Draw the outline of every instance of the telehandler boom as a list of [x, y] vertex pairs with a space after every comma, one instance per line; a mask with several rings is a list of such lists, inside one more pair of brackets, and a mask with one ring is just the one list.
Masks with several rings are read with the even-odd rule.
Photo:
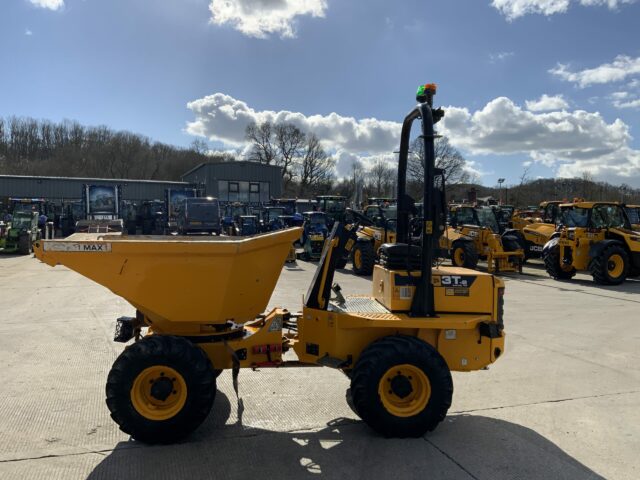
[[[135, 317], [117, 319], [116, 341], [136, 340], [117, 357], [106, 382], [107, 406], [120, 428], [142, 442], [169, 443], [188, 435], [205, 420], [214, 402], [217, 375], [224, 369], [232, 369], [235, 376], [240, 368], [321, 365], [343, 371], [350, 379], [354, 410], [371, 428], [388, 437], [419, 437], [442, 422], [451, 404], [453, 389], [451, 371], [479, 371], [496, 360], [504, 352], [503, 309], [504, 282], [492, 275], [456, 267], [433, 267], [433, 252], [445, 226], [445, 207], [434, 159], [434, 125], [445, 112], [431, 107], [436, 85], [424, 85], [418, 91], [418, 104], [403, 121], [398, 171], [398, 243], [381, 246], [380, 264], [375, 266], [371, 296], [343, 296], [339, 286], [333, 284], [336, 266], [354, 244], [357, 225], [348, 228], [335, 222], [299, 315], [278, 307], [262, 316], [292, 242], [301, 236], [299, 227], [247, 238], [126, 236], [89, 234], [36, 243], [36, 256], [49, 265], [63, 264], [101, 284], [128, 300], [136, 310]], [[410, 245], [409, 218], [415, 209], [413, 200], [405, 193], [411, 124], [421, 119], [426, 162], [421, 244]], [[294, 350], [298, 361], [283, 360], [283, 352]]]

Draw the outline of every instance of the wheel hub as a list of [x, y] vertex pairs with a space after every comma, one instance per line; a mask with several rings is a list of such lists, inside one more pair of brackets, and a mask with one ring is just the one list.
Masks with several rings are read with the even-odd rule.
[[156, 421], [166, 420], [176, 415], [181, 411], [187, 400], [187, 387], [184, 377], [175, 369], [165, 365], [156, 365], [145, 369], [138, 374], [133, 383], [130, 393], [131, 402], [136, 411], [145, 418]]
[[409, 364], [401, 364], [389, 368], [385, 374], [381, 377], [378, 387], [378, 395], [385, 409], [391, 414], [398, 417], [409, 417], [417, 414], [427, 407], [431, 393], [431, 386], [428, 378], [424, 371], [415, 365]]
[[403, 399], [410, 395], [413, 390], [410, 380], [404, 375], [399, 374], [393, 378], [390, 383], [390, 386], [393, 393], [400, 398]]
[[168, 378], [163, 376], [153, 381], [150, 391], [151, 396], [156, 399], [161, 401], [165, 401], [173, 391], [173, 384], [172, 380]]

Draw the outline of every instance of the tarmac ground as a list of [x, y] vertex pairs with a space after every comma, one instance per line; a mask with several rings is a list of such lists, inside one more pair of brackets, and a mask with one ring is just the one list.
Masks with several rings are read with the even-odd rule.
[[[30, 256], [0, 256], [0, 290], [2, 309], [0, 328], [0, 479], [145, 479], [204, 478], [227, 479], [263, 478], [536, 479], [640, 478], [640, 315], [640, 280], [631, 280], [620, 286], [604, 287], [594, 284], [589, 276], [579, 274], [573, 281], [561, 282], [550, 279], [540, 263], [530, 262], [522, 275], [506, 275], [505, 315], [506, 353], [486, 371], [453, 374], [455, 393], [447, 419], [433, 432], [418, 439], [383, 439], [361, 422], [344, 399], [349, 380], [340, 372], [326, 368], [271, 369], [240, 372], [240, 400], [236, 399], [229, 371], [220, 375], [214, 408], [205, 423], [187, 440], [170, 446], [148, 446], [132, 440], [112, 421], [104, 401], [106, 376], [123, 345], [112, 342], [115, 318], [135, 313], [129, 304], [106, 289], [63, 267], [50, 268]], [[315, 268], [314, 263], [298, 261], [295, 265], [285, 266], [269, 305], [298, 310]], [[345, 270], [335, 276], [345, 295], [370, 293], [371, 278], [360, 278]]]

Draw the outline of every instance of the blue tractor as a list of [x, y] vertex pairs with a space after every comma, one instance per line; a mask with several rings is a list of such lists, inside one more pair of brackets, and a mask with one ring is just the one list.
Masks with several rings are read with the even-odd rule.
[[320, 260], [326, 239], [329, 233], [327, 222], [327, 215], [323, 212], [312, 212], [304, 212], [304, 217], [302, 241], [303, 252], [299, 255], [302, 260]]

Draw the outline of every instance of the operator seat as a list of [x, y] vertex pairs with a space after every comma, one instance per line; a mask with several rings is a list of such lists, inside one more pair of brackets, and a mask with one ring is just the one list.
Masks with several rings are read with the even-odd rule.
[[421, 247], [417, 245], [410, 245], [403, 243], [399, 243], [393, 244], [387, 243], [382, 245], [379, 250], [380, 262], [381, 266], [389, 270], [421, 270]]

